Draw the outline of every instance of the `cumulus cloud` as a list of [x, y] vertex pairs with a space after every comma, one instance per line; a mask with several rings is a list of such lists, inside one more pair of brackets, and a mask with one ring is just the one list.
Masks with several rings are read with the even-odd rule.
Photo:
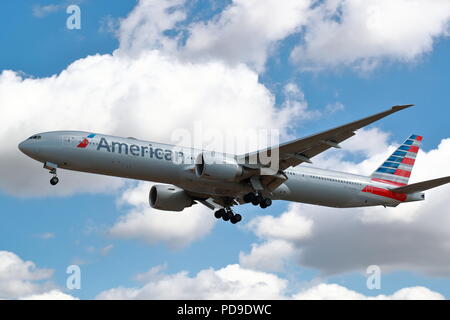
[[278, 41], [299, 30], [306, 23], [310, 6], [313, 1], [307, 0], [298, 1], [294, 0], [279, 1], [275, 0], [265, 1], [263, 5], [257, 0], [235, 0], [219, 14], [209, 21], [194, 23], [188, 27], [190, 35], [186, 41], [183, 54], [192, 59], [221, 59], [233, 64], [246, 63], [261, 71], [263, 69], [268, 56]]
[[155, 49], [170, 53], [176, 53], [178, 46], [179, 37], [169, 37], [165, 32], [175, 29], [178, 23], [184, 20], [186, 17], [183, 7], [185, 0], [166, 0], [162, 1], [154, 0], [140, 0], [130, 14], [125, 18], [120, 21], [120, 25], [116, 33], [120, 42], [120, 49], [118, 53], [137, 56], [142, 52]]
[[238, 265], [230, 265], [219, 270], [209, 269], [202, 270], [193, 277], [189, 276], [188, 273], [183, 271], [172, 275], [165, 275], [147, 283], [142, 288], [116, 288], [105, 291], [98, 295], [97, 299], [279, 299], [287, 285], [287, 281], [276, 276], [277, 275], [242, 268]]
[[399, 290], [390, 295], [366, 296], [339, 285], [322, 283], [314, 286], [298, 290], [291, 294], [288, 281], [274, 274], [245, 268], [235, 264], [217, 270], [211, 269], [200, 270], [196, 275], [191, 276], [185, 271], [173, 274], [160, 274], [156, 277], [152, 271], [153, 278], [148, 280], [143, 286], [132, 288], [118, 287], [101, 292], [96, 299], [111, 299], [115, 300], [124, 299], [223, 299], [230, 300], [249, 299], [253, 300], [266, 299], [313, 299], [317, 300], [334, 299], [352, 299], [356, 300], [369, 299], [445, 299], [442, 295], [423, 287], [412, 287]]
[[258, 237], [272, 239], [278, 239], [292, 241], [300, 240], [308, 237], [311, 235], [313, 227], [313, 220], [304, 217], [295, 210], [291, 209], [279, 217], [267, 216], [262, 216], [255, 218], [249, 223], [247, 227], [252, 230]]
[[35, 264], [31, 261], [25, 261], [23, 260], [13, 252], [5, 251], [0, 251], [0, 299], [73, 299], [73, 297], [62, 292], [54, 287], [49, 281], [53, 273], [54, 270], [37, 268]]
[[395, 292], [391, 295], [365, 296], [362, 294], [339, 285], [323, 283], [307, 289], [294, 295], [293, 298], [299, 300], [445, 300], [444, 296], [437, 292], [432, 291], [424, 287], [410, 287], [401, 289]]
[[52, 291], [26, 296], [19, 299], [22, 300], [79, 300], [79, 299], [70, 295], [65, 293], [58, 290], [50, 290]]
[[407, 62], [413, 62], [432, 50], [434, 44], [438, 38], [448, 36], [450, 16], [450, 1], [446, 0], [351, 0], [327, 0], [312, 9], [306, 31], [302, 35], [304, 39], [292, 52], [292, 59], [304, 70], [320, 70], [325, 68], [343, 66], [353, 67], [362, 71], [372, 70], [384, 61]]
[[252, 244], [252, 248], [249, 254], [242, 252], [239, 255], [239, 264], [245, 268], [270, 272], [281, 272], [285, 270], [285, 265], [289, 263], [295, 252], [295, 248], [291, 242], [283, 240], [278, 239], [267, 241], [261, 244]]
[[337, 0], [315, 1], [311, 0], [265, 1], [263, 6], [258, 0], [234, 0], [220, 12], [208, 20], [188, 22], [185, 0], [169, 0], [165, 1], [141, 0], [129, 16], [122, 20], [116, 33], [120, 41], [121, 53], [137, 55], [146, 50], [157, 49], [187, 61], [211, 61], [220, 60], [232, 65], [244, 63], [259, 72], [263, 72], [268, 57], [276, 51], [278, 44], [289, 36], [295, 35], [299, 39], [291, 54], [292, 60], [303, 70], [319, 70], [341, 66], [351, 67], [363, 71], [373, 70], [384, 61], [413, 63], [425, 54], [431, 51], [436, 40], [449, 35], [450, 4], [448, 0], [429, 1], [425, 0]]
[[[284, 264], [282, 260], [274, 261], [278, 256], [271, 253], [266, 242], [276, 240], [289, 241], [291, 246], [290, 255], [303, 266], [319, 270], [325, 275], [365, 270], [369, 265], [379, 265], [384, 273], [396, 270], [407, 270], [435, 276], [448, 276], [450, 272], [450, 233], [447, 227], [450, 222], [450, 212], [446, 203], [449, 185], [426, 191], [426, 201], [400, 205], [395, 208], [384, 208], [380, 207], [347, 209], [328, 208], [303, 204], [291, 204], [286, 212], [277, 217], [269, 216], [258, 217], [248, 223], [249, 227], [262, 240], [262, 244], [256, 244], [249, 254], [240, 254], [246, 259], [242, 262], [257, 260], [261, 257], [267, 256], [271, 258], [271, 265]], [[450, 157], [450, 139], [444, 139], [437, 148], [426, 152], [420, 151], [413, 173], [412, 182], [416, 182], [450, 175], [450, 170], [447, 164]], [[365, 161], [352, 164], [358, 168], [356, 171], [366, 171], [365, 167], [372, 167], [371, 172], [381, 163], [379, 154], [374, 154]], [[307, 237], [301, 227], [295, 228], [291, 222], [286, 222], [295, 216], [303, 230], [308, 230]], [[291, 235], [294, 229], [298, 229], [298, 239]], [[379, 132], [372, 132], [376, 137]], [[272, 226], [269, 230], [268, 223]]]
[[197, 204], [180, 212], [173, 212], [163, 211], [151, 208], [148, 203], [148, 194], [150, 189], [153, 184], [141, 182], [138, 186], [129, 188], [123, 195], [120, 202], [126, 206], [131, 206], [126, 215], [120, 217], [116, 223], [110, 228], [109, 233], [112, 236], [121, 238], [142, 240], [150, 244], [155, 244], [161, 242], [168, 244], [171, 248], [176, 249], [184, 247], [188, 245], [192, 242], [205, 236], [210, 232], [215, 223], [215, 220], [210, 209], [200, 204]]

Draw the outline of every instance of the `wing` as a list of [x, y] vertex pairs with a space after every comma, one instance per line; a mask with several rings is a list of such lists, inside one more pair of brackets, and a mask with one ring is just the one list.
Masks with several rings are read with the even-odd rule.
[[399, 193], [404, 193], [409, 194], [423, 191], [431, 189], [445, 184], [450, 183], [450, 176], [446, 176], [448, 177], [444, 177], [426, 181], [421, 182], [408, 185], [396, 188], [390, 190]]
[[270, 166], [270, 164], [265, 164], [259, 159], [267, 159], [273, 152], [278, 152], [279, 156], [279, 169], [284, 170], [292, 166], [296, 166], [304, 162], [311, 163], [311, 158], [327, 150], [332, 147], [340, 148], [339, 143], [342, 142], [355, 135], [355, 131], [396, 112], [414, 106], [411, 104], [408, 105], [394, 106], [390, 109], [356, 121], [303, 138], [298, 139], [273, 147], [236, 157], [240, 162], [249, 167], [258, 168]]

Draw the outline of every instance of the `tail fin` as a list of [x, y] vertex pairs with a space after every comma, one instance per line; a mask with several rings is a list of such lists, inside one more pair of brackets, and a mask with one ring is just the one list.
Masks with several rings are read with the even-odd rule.
[[412, 135], [371, 175], [372, 180], [389, 183], [399, 186], [407, 185], [415, 162], [416, 157], [422, 141], [422, 136], [416, 135]]

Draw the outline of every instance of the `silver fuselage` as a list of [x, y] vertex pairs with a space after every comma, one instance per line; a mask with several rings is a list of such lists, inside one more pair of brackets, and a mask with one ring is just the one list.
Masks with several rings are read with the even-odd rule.
[[[58, 168], [161, 183], [175, 185], [200, 196], [216, 196], [239, 197], [253, 190], [248, 183], [233, 181], [229, 182], [198, 177], [194, 169], [194, 161], [202, 150], [189, 148], [182, 148], [172, 145], [100, 134], [95, 134], [79, 131], [56, 131], [39, 134], [40, 140], [28, 139], [19, 144], [19, 149], [27, 155], [36, 160], [44, 163], [49, 162], [56, 164]], [[416, 201], [424, 199], [423, 193], [412, 194], [401, 197], [393, 196], [389, 190], [392, 185], [372, 180], [370, 177], [300, 165], [284, 171], [288, 179], [269, 194], [270, 198], [277, 200], [284, 200], [325, 206], [346, 208], [382, 205], [387, 206], [395, 206], [404, 202]], [[85, 138], [92, 134], [92, 138]]]

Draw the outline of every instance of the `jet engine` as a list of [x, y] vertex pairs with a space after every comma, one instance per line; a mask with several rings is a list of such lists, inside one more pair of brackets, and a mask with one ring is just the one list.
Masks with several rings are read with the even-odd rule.
[[217, 156], [211, 154], [207, 152], [203, 152], [198, 155], [196, 159], [195, 170], [197, 177], [203, 178], [207, 178], [217, 180], [234, 181], [238, 177], [243, 174], [243, 168], [238, 164], [234, 158], [224, 157], [221, 153]]
[[156, 209], [168, 211], [182, 211], [184, 208], [192, 206], [194, 203], [193, 199], [182, 189], [172, 185], [155, 185], [150, 189], [149, 196], [149, 202], [151, 207]]

